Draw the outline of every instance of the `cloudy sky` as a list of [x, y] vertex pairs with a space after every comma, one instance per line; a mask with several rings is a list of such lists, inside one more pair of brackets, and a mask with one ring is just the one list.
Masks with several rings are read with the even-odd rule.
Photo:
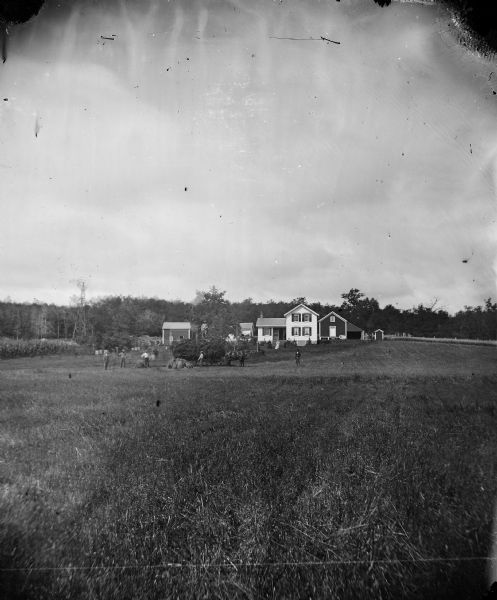
[[10, 30], [8, 59], [0, 67], [0, 298], [66, 303], [78, 291], [74, 280], [86, 279], [89, 298], [112, 294], [192, 299], [196, 290], [216, 285], [233, 301], [249, 297], [259, 301], [306, 296], [310, 301], [339, 302], [340, 294], [355, 286], [381, 302], [405, 308], [437, 299], [449, 312], [496, 296], [497, 65], [459, 45], [451, 17], [438, 6], [403, 2], [383, 9], [369, 0], [197, 0], [83, 1], [62, 4], [48, 0], [36, 17]]

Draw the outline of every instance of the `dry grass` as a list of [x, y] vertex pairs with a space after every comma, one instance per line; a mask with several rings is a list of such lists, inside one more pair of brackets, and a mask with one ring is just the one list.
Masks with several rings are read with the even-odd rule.
[[[488, 555], [493, 506], [496, 495], [496, 383], [487, 347], [446, 347], [436, 355], [431, 346], [387, 344], [339, 345], [327, 351], [304, 351], [303, 367], [296, 369], [291, 357], [238, 368], [209, 368], [178, 372], [165, 369], [161, 361], [149, 369], [104, 370], [95, 357], [29, 359], [1, 363], [0, 436], [0, 489], [1, 564], [4, 570], [0, 575], [9, 598], [284, 598], [459, 598], [480, 597], [485, 587], [485, 561], [423, 562], [426, 558], [476, 557]], [[165, 563], [182, 563], [184, 567], [156, 567]]]

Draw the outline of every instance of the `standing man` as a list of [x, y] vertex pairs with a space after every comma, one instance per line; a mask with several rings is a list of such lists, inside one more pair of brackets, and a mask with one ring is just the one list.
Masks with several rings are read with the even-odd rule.
[[300, 365], [301, 357], [301, 353], [299, 349], [297, 347], [296, 353], [295, 351], [295, 356], [296, 366], [298, 366]]
[[240, 353], [239, 358], [239, 362], [241, 367], [244, 367], [245, 361], [245, 352], [242, 350]]
[[127, 349], [123, 348], [119, 355], [121, 360], [120, 361], [120, 366], [121, 368], [125, 368], [126, 362], [126, 350]]
[[144, 366], [146, 367], [150, 367], [149, 356], [148, 352], [145, 351], [141, 356], [141, 357], [144, 361]]
[[107, 349], [105, 349], [103, 355], [104, 366], [104, 370], [108, 370], [109, 363], [110, 357], [109, 353]]
[[204, 356], [204, 355], [203, 351], [201, 351], [199, 356], [197, 362], [199, 366], [203, 366]]

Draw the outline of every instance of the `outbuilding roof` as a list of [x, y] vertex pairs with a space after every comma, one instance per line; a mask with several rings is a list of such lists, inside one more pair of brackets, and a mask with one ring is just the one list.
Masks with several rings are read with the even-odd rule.
[[189, 322], [169, 322], [165, 321], [162, 326], [162, 329], [191, 329], [191, 323]]
[[349, 322], [347, 322], [347, 331], [360, 332], [364, 331], [363, 330], [363, 329]]
[[241, 323], [239, 324], [241, 329], [252, 329], [253, 325], [253, 323], [251, 322], [244, 322], [246, 323]]

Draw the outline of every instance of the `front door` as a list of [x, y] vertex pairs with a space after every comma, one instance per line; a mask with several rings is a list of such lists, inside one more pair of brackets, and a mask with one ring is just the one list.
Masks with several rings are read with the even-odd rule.
[[279, 341], [279, 329], [275, 328], [273, 330], [273, 343]]
[[330, 334], [330, 338], [336, 338], [336, 326], [330, 326], [329, 330]]

